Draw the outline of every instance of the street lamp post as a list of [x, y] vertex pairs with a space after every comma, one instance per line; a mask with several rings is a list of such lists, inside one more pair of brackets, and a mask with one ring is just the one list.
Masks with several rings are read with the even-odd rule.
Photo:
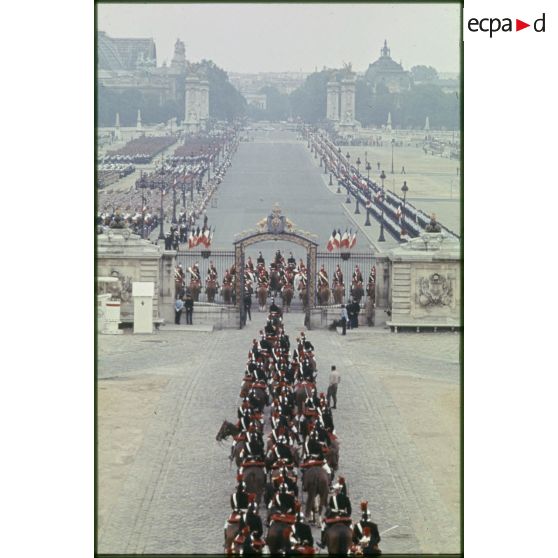
[[392, 150], [391, 167], [391, 174], [394, 174], [394, 148], [395, 140], [396, 139], [392, 138], [391, 143]]
[[367, 179], [369, 182], [369, 178], [371, 167], [370, 162], [367, 162], [365, 168], [367, 172]]
[[160, 190], [160, 230], [158, 239], [163, 240], [165, 239], [164, 228], [164, 212], [163, 203], [164, 189], [165, 183], [163, 179], [159, 182]]
[[176, 184], [173, 184], [173, 208], [172, 223], [175, 224], [177, 223], [176, 212], [176, 207], [177, 203], [176, 198]]
[[360, 157], [357, 157], [356, 163], [357, 167], [357, 171], [360, 175], [360, 166], [361, 162]]
[[339, 194], [341, 193], [340, 187], [341, 183], [341, 181], [342, 180], [338, 179], [337, 184], [337, 189], [336, 193]]
[[385, 200], [384, 181], [386, 177], [384, 170], [382, 170], [380, 177], [382, 185], [382, 205], [381, 222], [381, 226], [380, 235], [378, 239], [379, 242], [383, 242], [385, 241], [384, 232], [384, 210]]
[[402, 191], [404, 196], [403, 201], [402, 225], [402, 230], [405, 231], [405, 216], [406, 200], [406, 196], [407, 192], [409, 189], [406, 183], [406, 181], [404, 181], [403, 185], [401, 188]]
[[360, 214], [359, 204], [358, 189], [355, 195], [356, 205], [355, 209], [354, 214]]

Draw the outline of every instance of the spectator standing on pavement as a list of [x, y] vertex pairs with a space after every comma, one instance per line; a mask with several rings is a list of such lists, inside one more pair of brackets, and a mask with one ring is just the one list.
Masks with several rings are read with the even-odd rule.
[[177, 298], [175, 302], [175, 324], [180, 324], [180, 319], [182, 311], [184, 307], [184, 302], [179, 298]]
[[188, 325], [192, 325], [193, 323], [193, 315], [194, 301], [190, 292], [187, 292], [184, 304], [186, 311], [186, 324]]
[[[327, 391], [327, 398], [328, 404], [332, 409], [336, 409], [337, 401], [337, 393], [338, 385], [340, 382], [340, 375], [336, 370], [336, 366], [332, 364], [329, 380], [329, 385]], [[331, 404], [331, 399], [333, 402], [333, 407]]]
[[342, 335], [346, 335], [346, 330], [348, 318], [348, 314], [345, 305], [341, 305], [341, 319]]

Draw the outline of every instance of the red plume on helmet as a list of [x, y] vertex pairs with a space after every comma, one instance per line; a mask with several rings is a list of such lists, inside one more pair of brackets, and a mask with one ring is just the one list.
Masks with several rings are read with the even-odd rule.
[[362, 512], [367, 511], [368, 503], [367, 501], [361, 501], [360, 506]]
[[256, 498], [256, 494], [254, 493], [249, 493], [248, 495], [248, 499], [250, 503], [254, 502]]
[[239, 473], [236, 478], [237, 482], [242, 482], [243, 480], [243, 474], [241, 473]]

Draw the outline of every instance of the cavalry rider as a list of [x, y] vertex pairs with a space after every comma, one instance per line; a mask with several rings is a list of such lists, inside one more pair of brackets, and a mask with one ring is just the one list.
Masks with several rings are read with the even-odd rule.
[[256, 533], [260, 538], [263, 533], [263, 528], [262, 521], [258, 513], [258, 505], [255, 500], [256, 496], [253, 492], [248, 495], [249, 504], [246, 511], [241, 516], [239, 529], [242, 530], [245, 526], [249, 527], [250, 533]]
[[352, 278], [352, 283], [354, 284], [363, 282], [363, 277], [358, 265], [359, 264], [357, 264], [353, 273]]
[[250, 256], [249, 256], [247, 261], [246, 266], [249, 270], [251, 272], [255, 271], [254, 270], [254, 265], [252, 261]]
[[375, 265], [373, 265], [370, 272], [368, 282], [371, 283], [375, 283], [376, 279], [376, 269]]
[[321, 416], [325, 430], [329, 432], [334, 433], [334, 428], [333, 415], [331, 410], [328, 404], [324, 394], [320, 394], [320, 401], [319, 405], [321, 413]]
[[269, 308], [269, 312], [271, 313], [275, 313], [279, 315], [282, 315], [282, 312], [275, 302], [274, 298], [272, 298], [270, 307]]
[[280, 463], [284, 464], [288, 467], [292, 467], [294, 464], [293, 456], [290, 448], [288, 444], [286, 436], [282, 435], [278, 439], [276, 444], [267, 452], [267, 465], [273, 467]]
[[325, 269], [323, 263], [318, 274], [318, 287], [321, 288], [329, 287], [329, 280], [327, 272]]
[[317, 374], [314, 370], [310, 361], [308, 358], [305, 358], [302, 365], [302, 377], [304, 381], [313, 382], [315, 381], [316, 375]]
[[258, 267], [265, 267], [265, 261], [263, 257], [261, 250], [258, 254], [257, 263]]
[[304, 550], [297, 551], [296, 547], [313, 547], [314, 541], [310, 526], [304, 522], [305, 520], [304, 516], [298, 508], [295, 518], [295, 524], [291, 526], [290, 541], [295, 548], [295, 554], [305, 554]]
[[275, 264], [278, 266], [284, 266], [284, 258], [281, 253], [280, 250], [277, 250], [275, 256]]
[[320, 442], [318, 432], [312, 430], [311, 434], [307, 437], [303, 447], [303, 457], [304, 461], [321, 461], [325, 460], [324, 450], [327, 445], [322, 442]]
[[181, 264], [180, 264], [175, 267], [174, 277], [176, 289], [176, 293], [178, 296], [179, 291], [185, 286], [185, 272], [184, 272]]
[[362, 518], [354, 524], [353, 535], [353, 544], [359, 544], [363, 550], [366, 548], [370, 550], [363, 553], [366, 555], [380, 555], [382, 551], [377, 547], [381, 539], [377, 524], [370, 520], [370, 514], [368, 510], [368, 501], [362, 501], [360, 505], [362, 512]]
[[215, 281], [216, 284], [217, 282], [217, 271], [212, 261], [210, 261], [210, 264], [207, 270], [206, 280], [206, 284], [207, 283], [211, 281]]
[[198, 264], [198, 262], [196, 262], [193, 266], [189, 268], [189, 273], [190, 273], [192, 277], [192, 281], [202, 282], [201, 281], [201, 276]]
[[306, 339], [304, 331], [300, 333], [301, 340], [303, 344], [304, 350], [305, 352], [314, 351], [314, 347], [312, 343]]
[[248, 494], [246, 491], [246, 485], [243, 479], [243, 475], [239, 473], [237, 476], [237, 481], [238, 483], [235, 489], [235, 491], [231, 496], [230, 501], [231, 507], [234, 513], [242, 514], [247, 511], [249, 504], [249, 499]]
[[338, 482], [334, 486], [334, 494], [330, 496], [324, 520], [321, 526], [321, 542], [317, 544], [321, 548], [325, 548], [325, 531], [328, 524], [328, 519], [341, 518], [347, 518], [350, 522], [350, 517], [352, 512], [350, 499], [348, 498], [345, 480], [343, 477], [338, 477]]
[[344, 277], [339, 264], [337, 264], [336, 270], [335, 270], [333, 279], [334, 285], [338, 285], [343, 286], [344, 284]]
[[251, 556], [249, 555], [260, 556], [263, 554], [263, 549], [266, 543], [264, 539], [255, 531], [249, 534], [249, 528], [246, 526], [236, 538], [234, 542], [241, 548], [238, 551], [240, 555], [245, 556]]
[[288, 488], [288, 491], [293, 493], [296, 498], [298, 494], [297, 476], [293, 471], [289, 471], [288, 467], [284, 464], [279, 468], [277, 477], [273, 478], [272, 482], [274, 486], [274, 490], [278, 490], [279, 486], [283, 483], [287, 484]]
[[289, 257], [287, 261], [288, 267], [289, 269], [294, 270], [296, 266], [296, 260], [294, 257], [292, 252], [289, 252]]
[[289, 490], [289, 486], [284, 482], [280, 484], [277, 492], [273, 498], [268, 505], [268, 509], [271, 510], [274, 508], [280, 513], [285, 514], [294, 514], [296, 500], [293, 494]]
[[261, 268], [258, 274], [257, 281], [258, 279], [258, 285], [260, 286], [264, 286], [267, 288], [269, 285], [269, 275], [268, 271], [264, 268]]

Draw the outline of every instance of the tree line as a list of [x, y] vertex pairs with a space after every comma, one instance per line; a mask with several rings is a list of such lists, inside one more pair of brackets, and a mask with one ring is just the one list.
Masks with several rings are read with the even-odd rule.
[[[380, 126], [386, 124], [389, 112], [391, 113], [392, 125], [397, 128], [423, 128], [428, 115], [432, 129], [458, 129], [460, 125], [459, 98], [456, 93], [445, 93], [437, 83], [438, 76], [436, 70], [429, 66], [415, 66], [410, 70], [415, 82], [409, 90], [393, 93], [380, 83], [375, 88], [362, 78], [357, 79], [355, 93], [355, 118], [364, 126]], [[204, 60], [190, 66], [190, 70], [203, 73], [209, 82], [209, 108], [212, 118], [229, 121], [247, 116], [255, 120], [286, 120], [290, 118], [300, 118], [306, 122], [316, 124], [325, 120], [327, 100], [327, 83], [341, 74], [345, 70], [327, 69], [310, 74], [301, 86], [289, 94], [280, 93], [274, 86], [263, 87], [258, 93], [266, 95], [267, 106], [264, 110], [248, 104], [240, 92], [230, 83], [227, 73], [210, 60]], [[120, 92], [99, 85], [97, 89], [97, 117], [99, 126], [114, 126], [116, 113], [119, 113], [121, 126], [135, 126], [139, 108], [143, 124], [164, 123], [175, 116], [180, 122], [184, 117], [184, 97], [160, 103], [157, 96], [148, 94], [134, 88]]]

